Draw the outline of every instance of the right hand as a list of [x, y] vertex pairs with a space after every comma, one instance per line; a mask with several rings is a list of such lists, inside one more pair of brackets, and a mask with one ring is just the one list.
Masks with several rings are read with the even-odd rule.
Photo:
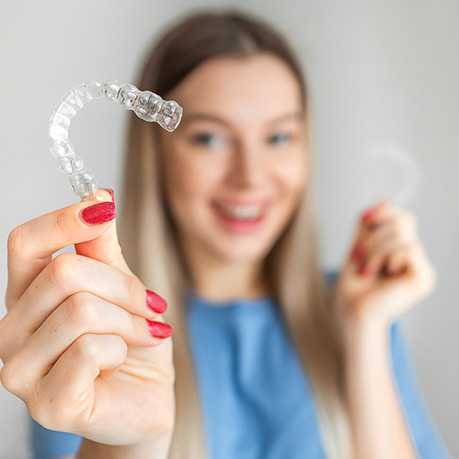
[[[0, 357], [4, 363], [0, 376], [3, 386], [24, 401], [32, 417], [48, 429], [70, 432], [103, 444], [126, 445], [161, 439], [172, 434], [174, 419], [172, 340], [151, 336], [146, 319], [157, 320], [159, 315], [146, 305], [146, 287], [129, 269], [121, 253], [114, 220], [100, 224], [87, 225], [81, 217], [81, 210], [95, 204], [87, 200], [36, 218], [15, 228], [8, 238], [8, 283], [6, 297], [7, 313], [0, 322]], [[62, 254], [52, 259], [54, 252], [75, 243], [76, 254]], [[104, 192], [107, 202], [111, 200], [108, 192]]]

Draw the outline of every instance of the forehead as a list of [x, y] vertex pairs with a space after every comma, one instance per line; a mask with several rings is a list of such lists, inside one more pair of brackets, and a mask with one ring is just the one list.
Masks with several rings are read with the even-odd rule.
[[184, 121], [187, 113], [202, 113], [215, 115], [235, 123], [253, 124], [267, 122], [272, 119], [288, 113], [301, 111], [301, 94], [299, 85], [291, 69], [280, 59], [274, 56], [261, 54], [248, 57], [221, 57], [210, 59], [199, 66], [176, 87], [171, 95], [184, 109]]

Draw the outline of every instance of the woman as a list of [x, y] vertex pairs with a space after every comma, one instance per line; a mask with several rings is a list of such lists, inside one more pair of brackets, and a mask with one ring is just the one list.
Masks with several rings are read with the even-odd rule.
[[[105, 190], [106, 203], [82, 202], [40, 217], [14, 229], [9, 238], [8, 312], [0, 324], [0, 353], [5, 365], [0, 373], [3, 386], [24, 400], [34, 420], [34, 442], [37, 452], [44, 443], [50, 451], [36, 457], [82, 457], [140, 458], [381, 458], [448, 457], [430, 427], [415, 390], [395, 319], [433, 291], [436, 274], [417, 236], [414, 215], [381, 200], [358, 221], [355, 236], [333, 291], [328, 289], [320, 267], [313, 195], [313, 166], [310, 103], [301, 69], [287, 43], [272, 28], [237, 13], [218, 13], [192, 15], [166, 33], [147, 60], [139, 86], [178, 101], [185, 108], [182, 123], [172, 135], [132, 116], [126, 165], [122, 244], [127, 261], [122, 256], [116, 233], [113, 196]], [[74, 242], [77, 253], [50, 258], [55, 251]], [[161, 312], [174, 331], [173, 357], [170, 327], [162, 322]], [[145, 289], [140, 279], [161, 296]]]

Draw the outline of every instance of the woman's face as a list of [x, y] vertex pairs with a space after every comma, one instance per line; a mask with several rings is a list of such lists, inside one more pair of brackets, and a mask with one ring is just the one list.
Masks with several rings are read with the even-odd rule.
[[186, 246], [220, 259], [231, 261], [257, 261], [265, 257], [287, 224], [299, 202], [306, 179], [306, 144], [304, 122], [299, 85], [289, 67], [277, 57], [259, 54], [249, 58], [214, 58], [202, 64], [177, 86], [169, 96], [178, 102], [184, 109], [182, 122], [174, 133], [161, 132], [161, 149], [163, 161], [166, 199], [179, 230], [180, 239]]

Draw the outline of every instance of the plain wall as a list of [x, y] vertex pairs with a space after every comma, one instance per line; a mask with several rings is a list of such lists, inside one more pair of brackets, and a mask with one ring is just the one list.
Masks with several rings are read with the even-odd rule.
[[[115, 77], [124, 82], [134, 81], [143, 56], [163, 26], [196, 7], [238, 7], [267, 19], [286, 33], [302, 57], [310, 87], [316, 130], [317, 199], [324, 267], [337, 268], [345, 255], [359, 214], [380, 195], [391, 197], [405, 184], [405, 174], [397, 162], [371, 157], [375, 145], [392, 145], [392, 151], [401, 151], [415, 162], [420, 179], [415, 196], [402, 204], [418, 216], [420, 237], [439, 274], [436, 292], [404, 316], [403, 323], [420, 387], [432, 418], [454, 456], [459, 457], [459, 440], [455, 421], [459, 414], [458, 312], [455, 285], [459, 264], [458, 216], [459, 186], [455, 176], [459, 168], [459, 93], [457, 87], [459, 79], [459, 3], [453, 0], [424, 1], [390, 0], [383, 2], [326, 0], [310, 2], [293, 1], [253, 0], [226, 2], [167, 1], [68, 1], [44, 0], [40, 2], [1, 2], [0, 7], [0, 81], [3, 87], [0, 106], [0, 244], [0, 291], [6, 290], [6, 241], [8, 233], [16, 226], [37, 216], [76, 201], [58, 164], [49, 152], [50, 142], [46, 135], [48, 119], [56, 103], [74, 85], [94, 78], [107, 79]], [[87, 106], [72, 122], [71, 140], [102, 186], [119, 189], [126, 117], [126, 112], [105, 100]], [[22, 459], [28, 457], [25, 407], [22, 402], [0, 387], [0, 459]], [[0, 315], [4, 315], [4, 305], [0, 305]]]

